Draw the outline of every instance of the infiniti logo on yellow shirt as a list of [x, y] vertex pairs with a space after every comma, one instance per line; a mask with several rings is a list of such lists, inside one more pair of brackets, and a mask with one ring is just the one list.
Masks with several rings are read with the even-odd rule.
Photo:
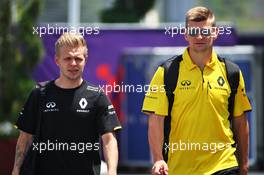
[[187, 90], [194, 89], [194, 85], [193, 87], [192, 84], [190, 80], [183, 80], [179, 83], [182, 85], [178, 88], [181, 90]]
[[182, 82], [181, 80], [181, 85], [184, 86], [190, 86], [191, 85], [191, 81], [187, 80], [183, 80]]

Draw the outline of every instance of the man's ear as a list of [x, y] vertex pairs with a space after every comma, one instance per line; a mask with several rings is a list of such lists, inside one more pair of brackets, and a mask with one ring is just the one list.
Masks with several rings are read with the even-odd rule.
[[85, 58], [85, 65], [88, 61], [88, 54]]
[[188, 32], [189, 28], [189, 23], [187, 26], [186, 25], [184, 29], [183, 27], [184, 33], [184, 38], [187, 42], [188, 40], [188, 36], [189, 30]]
[[216, 40], [218, 36], [219, 32], [218, 27], [215, 26], [211, 28], [211, 37], [214, 39], [212, 40]]
[[58, 67], [59, 65], [58, 59], [59, 59], [57, 55], [55, 55], [54, 60], [55, 63]]
[[184, 30], [184, 37], [187, 42], [188, 40], [188, 29], [186, 27]]

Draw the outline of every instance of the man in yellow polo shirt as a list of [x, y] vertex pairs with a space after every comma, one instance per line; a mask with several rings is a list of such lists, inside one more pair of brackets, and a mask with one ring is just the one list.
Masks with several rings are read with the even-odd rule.
[[[148, 133], [150, 146], [154, 162], [152, 174], [188, 175], [233, 174], [246, 175], [248, 171], [248, 154], [249, 128], [245, 112], [251, 110], [251, 106], [245, 92], [245, 87], [242, 74], [240, 71], [239, 84], [235, 95], [233, 117], [233, 125], [234, 129], [231, 130], [231, 125], [229, 121], [228, 101], [231, 91], [227, 77], [225, 63], [220, 61], [212, 48], [213, 42], [217, 37], [218, 32], [215, 26], [215, 18], [213, 13], [208, 9], [204, 7], [196, 7], [189, 10], [186, 15], [186, 29], [194, 28], [198, 29], [194, 34], [191, 30], [186, 30], [185, 38], [189, 44], [182, 56], [182, 60], [179, 64], [179, 71], [177, 85], [174, 91], [174, 101], [171, 112], [171, 117], [169, 138], [169, 142], [166, 146], [168, 151], [168, 158], [165, 162], [162, 152], [164, 133], [164, 120], [168, 113], [168, 101], [164, 87], [164, 67], [159, 67], [152, 79], [149, 90], [145, 97], [142, 110], [145, 114], [149, 115], [149, 126]], [[233, 134], [236, 138], [237, 147], [234, 147], [234, 143]], [[208, 30], [211, 32], [204, 32], [204, 30]], [[236, 150], [237, 157], [234, 155]]]

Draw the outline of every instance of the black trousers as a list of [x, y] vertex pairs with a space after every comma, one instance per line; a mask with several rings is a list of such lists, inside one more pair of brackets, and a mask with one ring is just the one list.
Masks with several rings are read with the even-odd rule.
[[227, 169], [221, 170], [212, 174], [213, 175], [239, 175], [239, 168], [237, 167], [231, 167], [233, 168], [229, 168]]

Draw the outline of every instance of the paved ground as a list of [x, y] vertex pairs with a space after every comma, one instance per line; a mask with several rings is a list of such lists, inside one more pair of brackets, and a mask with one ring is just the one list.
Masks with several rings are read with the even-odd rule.
[[[103, 162], [102, 161], [101, 168], [101, 175], [107, 175], [106, 169], [107, 171], [107, 165]], [[118, 173], [118, 175], [149, 175], [151, 174], [143, 173], [145, 174], [141, 173], [141, 174], [139, 173]], [[248, 175], [264, 175], [264, 172], [249, 172]], [[139, 169], [139, 171], [135, 171], [135, 170], [129, 172], [145, 172], [149, 171], [147, 169], [141, 170], [143, 169]], [[121, 169], [121, 172], [125, 172], [126, 172], [128, 171], [124, 171], [124, 168], [123, 171]]]
[[[264, 175], [264, 172], [252, 172], [247, 175]], [[150, 175], [148, 174], [118, 174], [121, 175]]]

